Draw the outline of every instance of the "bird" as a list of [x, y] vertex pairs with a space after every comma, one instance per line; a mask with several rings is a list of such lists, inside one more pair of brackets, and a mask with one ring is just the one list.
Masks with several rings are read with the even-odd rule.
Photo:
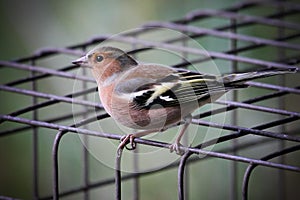
[[195, 110], [204, 105], [215, 101], [227, 92], [231, 90], [249, 87], [245, 82], [255, 79], [276, 75], [296, 72], [298, 68], [278, 69], [267, 69], [259, 71], [253, 71], [241, 73], [235, 73], [223, 75], [216, 75], [175, 68], [160, 64], [153, 64], [141, 63], [121, 49], [110, 46], [101, 46], [90, 51], [85, 55], [72, 62], [73, 64], [80, 65], [90, 68], [97, 84], [100, 100], [106, 112], [117, 122], [127, 127], [142, 131], [123, 136], [117, 150], [123, 149], [130, 141], [131, 149], [135, 148], [134, 138], [141, 137], [152, 133], [164, 131], [178, 123], [183, 122], [181, 129], [174, 143], [169, 146], [171, 152], [175, 151], [179, 155], [185, 154], [180, 143], [182, 137], [191, 123], [192, 119], [192, 114]]

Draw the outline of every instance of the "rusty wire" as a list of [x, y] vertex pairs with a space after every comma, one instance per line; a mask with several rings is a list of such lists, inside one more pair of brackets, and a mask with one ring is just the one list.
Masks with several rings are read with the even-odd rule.
[[[59, 191], [59, 173], [58, 150], [63, 136], [70, 133], [93, 136], [115, 140], [120, 140], [121, 135], [114, 133], [107, 133], [89, 130], [87, 125], [98, 120], [108, 118], [109, 114], [103, 113], [103, 106], [96, 102], [92, 102], [87, 99], [87, 95], [97, 92], [95, 87], [89, 88], [86, 84], [96, 82], [84, 72], [82, 75], [75, 74], [71, 71], [78, 68], [74, 65], [62, 67], [58, 69], [51, 69], [34, 64], [36, 61], [57, 55], [68, 55], [79, 56], [83, 55], [87, 47], [91, 47], [111, 37], [110, 35], [101, 35], [87, 41], [64, 48], [51, 48], [43, 49], [29, 56], [10, 61], [0, 61], [0, 68], [12, 68], [32, 73], [29, 77], [22, 78], [0, 85], [0, 90], [27, 96], [32, 98], [32, 105], [22, 108], [17, 108], [13, 112], [0, 115], [0, 123], [11, 122], [21, 125], [10, 129], [0, 130], [0, 139], [10, 135], [20, 133], [26, 130], [32, 130], [33, 136], [33, 199], [56, 199], [83, 192], [85, 199], [89, 199], [89, 190], [111, 184], [115, 184], [115, 199], [121, 199], [121, 182], [128, 180], [135, 180], [135, 199], [139, 198], [138, 178], [159, 172], [155, 170], [149, 170], [145, 172], [122, 174], [122, 152], [118, 152], [116, 158], [115, 175], [108, 179], [92, 183], [89, 182], [89, 170], [87, 152], [84, 148], [84, 186], [64, 191]], [[181, 19], [170, 22], [153, 22], [144, 24], [138, 29], [122, 35], [115, 36], [113, 40], [133, 46], [127, 53], [134, 55], [159, 47], [182, 53], [186, 55], [209, 55], [211, 59], [231, 61], [235, 72], [238, 68], [237, 63], [244, 63], [252, 65], [255, 69], [278, 68], [293, 68], [300, 62], [299, 55], [300, 45], [289, 41], [300, 37], [300, 27], [298, 23], [282, 20], [282, 18], [292, 15], [299, 15], [300, 5], [287, 2], [277, 2], [245, 1], [223, 10], [197, 10], [189, 13]], [[291, 94], [300, 95], [300, 86], [296, 85], [292, 87], [285, 86], [281, 84], [269, 84], [250, 81], [249, 86], [266, 89], [269, 93], [244, 100], [239, 103], [235, 97], [232, 101], [219, 100], [214, 102], [222, 107], [193, 116], [192, 124], [231, 131], [231, 133], [202, 143], [192, 147], [182, 147], [186, 152], [179, 161], [173, 163], [160, 170], [161, 171], [178, 168], [178, 199], [187, 199], [186, 182], [186, 170], [191, 163], [203, 162], [209, 159], [218, 158], [231, 161], [245, 163], [249, 166], [245, 172], [242, 191], [243, 199], [248, 199], [249, 181], [255, 167], [268, 167], [300, 173], [300, 167], [285, 163], [279, 163], [268, 160], [293, 152], [299, 151], [300, 136], [283, 131], [279, 133], [264, 129], [281, 126], [293, 122], [300, 122], [300, 112], [286, 110], [285, 107], [273, 108], [254, 104], [265, 100], [276, 99]], [[38, 132], [37, 127], [43, 127], [57, 132], [53, 145], [52, 154], [53, 164], [52, 168], [53, 174], [52, 194], [48, 196], [40, 196], [39, 192], [38, 155], [37, 151], [38, 141]], [[222, 38], [231, 42], [231, 49], [223, 52], [219, 51], [207, 50], [207, 52], [184, 45], [178, 45], [178, 41], [183, 43], [188, 39], [184, 37], [177, 37], [162, 41], [151, 41], [137, 37], [154, 30], [148, 27], [167, 28], [183, 32], [195, 39], [208, 37]], [[283, 141], [289, 141], [296, 145], [286, 147], [259, 158], [253, 158], [237, 155], [235, 151], [244, 149], [257, 144], [253, 141], [242, 144], [235, 144], [229, 148], [224, 148], [218, 151], [203, 149], [214, 144], [219, 144], [249, 135], [254, 135], [263, 137], [260, 145], [274, 140]], [[281, 116], [269, 122], [262, 123], [249, 128], [233, 124], [222, 124], [205, 121], [204, 118], [236, 109], [243, 109]], [[37, 81], [58, 76], [62, 80], [77, 80], [82, 82], [83, 89], [66, 95], [50, 94], [38, 90]], [[52, 118], [40, 119], [37, 110], [59, 103], [84, 105], [86, 110], [80, 112], [70, 113]], [[238, 55], [241, 53], [257, 49], [262, 47], [279, 48], [295, 52], [293, 57], [282, 57], [277, 60], [265, 60]], [[281, 29], [292, 30], [287, 34], [280, 34], [275, 38], [261, 38], [257, 36], [244, 35], [236, 32], [241, 28], [257, 24], [265, 25]], [[210, 18], [222, 18], [231, 22], [226, 25], [210, 29], [196, 26], [192, 23]], [[267, 6], [274, 7], [278, 11], [271, 15], [259, 17], [241, 13], [245, 9]], [[170, 144], [165, 142], [136, 138], [135, 142], [140, 145], [145, 145], [168, 149]], [[184, 60], [173, 67], [185, 67], [191, 64], [205, 62], [206, 58], [190, 60]], [[62, 125], [62, 121], [73, 118], [75, 116], [84, 116], [85, 120], [69, 125]], [[232, 198], [237, 199], [236, 191], [237, 183], [233, 181]], [[19, 86], [25, 83], [31, 83], [31, 89], [25, 89]], [[241, 47], [236, 46], [240, 40], [248, 44]], [[32, 112], [31, 119], [21, 115]], [[236, 179], [236, 167], [233, 167], [233, 179]], [[207, 155], [202, 159], [197, 158], [199, 154]], [[97, 115], [93, 116], [88, 115], [96, 111]], [[11, 199], [10, 197], [0, 196], [3, 199]], [[47, 99], [40, 103], [38, 99]]]

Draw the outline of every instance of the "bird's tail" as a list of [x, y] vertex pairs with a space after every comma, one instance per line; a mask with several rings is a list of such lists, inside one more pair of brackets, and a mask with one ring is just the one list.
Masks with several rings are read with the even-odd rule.
[[277, 75], [297, 72], [298, 68], [291, 68], [287, 69], [269, 70], [251, 72], [241, 73], [226, 75], [222, 77], [223, 83], [225, 84], [227, 83], [235, 85], [235, 84], [239, 85], [251, 80]]

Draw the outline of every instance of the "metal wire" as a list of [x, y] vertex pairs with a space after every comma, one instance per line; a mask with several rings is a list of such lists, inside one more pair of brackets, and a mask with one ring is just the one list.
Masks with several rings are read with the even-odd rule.
[[[254, 69], [266, 69], [270, 68], [287, 69], [293, 68], [300, 62], [299, 55], [300, 45], [296, 42], [300, 37], [300, 24], [294, 21], [288, 21], [289, 16], [299, 16], [300, 5], [284, 1], [244, 1], [222, 10], [196, 10], [186, 14], [183, 18], [170, 22], [150, 22], [143, 25], [138, 29], [117, 36], [101, 35], [84, 42], [64, 48], [45, 48], [29, 56], [10, 61], [0, 61], [0, 69], [19, 70], [26, 72], [30, 72], [30, 76], [11, 80], [0, 85], [0, 89], [4, 94], [12, 93], [31, 99], [31, 105], [24, 107], [17, 107], [12, 112], [0, 114], [0, 126], [10, 122], [18, 126], [0, 129], [0, 139], [27, 131], [32, 131], [32, 199], [56, 199], [82, 193], [85, 199], [91, 199], [90, 190], [115, 184], [114, 196], [116, 200], [122, 198], [122, 182], [133, 179], [133, 199], [142, 199], [140, 192], [141, 185], [139, 179], [142, 177], [176, 168], [178, 169], [178, 199], [183, 200], [189, 198], [190, 185], [187, 167], [193, 164], [216, 158], [232, 162], [230, 195], [232, 199], [239, 199], [238, 187], [242, 183], [242, 198], [247, 199], [249, 195], [249, 182], [255, 167], [274, 168], [279, 170], [280, 183], [279, 188], [283, 188], [286, 178], [283, 170], [299, 173], [300, 167], [293, 164], [289, 164], [287, 159], [282, 158], [279, 162], [269, 160], [293, 152], [299, 152], [300, 137], [298, 132], [300, 127], [297, 127], [296, 133], [289, 132], [285, 126], [289, 123], [299, 123], [300, 117], [299, 111], [288, 110], [283, 97], [287, 99], [293, 97], [299, 98], [300, 88], [298, 82], [292, 86], [286, 85], [287, 80], [283, 78], [280, 82], [275, 84], [256, 82], [252, 81], [247, 83], [251, 87], [262, 89], [267, 92], [257, 96], [239, 100], [238, 92], [234, 93], [232, 100], [219, 100], [214, 103], [219, 106], [193, 116], [192, 123], [197, 126], [213, 128], [217, 130], [227, 131], [225, 135], [204, 141], [195, 146], [181, 147], [186, 153], [177, 161], [159, 170], [138, 171], [138, 160], [133, 160], [136, 171], [132, 173], [122, 174], [122, 166], [123, 150], [116, 152], [115, 165], [115, 175], [103, 180], [91, 182], [90, 177], [90, 164], [88, 152], [84, 146], [82, 155], [83, 169], [83, 185], [62, 191], [60, 185], [60, 178], [59, 147], [63, 145], [60, 140], [67, 134], [77, 134], [85, 136], [93, 136], [115, 140], [120, 140], [122, 135], [112, 132], [108, 133], [90, 130], [88, 125], [96, 121], [102, 121], [110, 116], [104, 112], [101, 103], [89, 101], [88, 96], [96, 93], [98, 88], [88, 86], [96, 83], [84, 70], [82, 74], [75, 74], [72, 70], [77, 70], [78, 66], [73, 65], [52, 69], [37, 64], [40, 60], [50, 58], [57, 55], [71, 55], [75, 57], [83, 55], [86, 48], [90, 48], [107, 39], [132, 46], [128, 53], [134, 56], [159, 48], [171, 50], [183, 55], [184, 59], [173, 65], [173, 67], [187, 67], [192, 64], [204, 63], [209, 60], [231, 62], [231, 71], [243, 70], [243, 65], [250, 66]], [[39, 168], [40, 156], [38, 152], [40, 128], [56, 131], [56, 136], [53, 142], [52, 151], [53, 170], [52, 193], [46, 196], [41, 195], [39, 184], [40, 177]], [[61, 81], [79, 81], [82, 87], [80, 91], [67, 92], [66, 95], [54, 94], [44, 91], [39, 91], [39, 81], [57, 78]], [[219, 51], [210, 49], [206, 51], [189, 46], [188, 42], [190, 38], [197, 39], [215, 38], [230, 42], [229, 50]], [[49, 107], [59, 105], [83, 105], [84, 110], [42, 119], [39, 112]], [[240, 110], [271, 115], [272, 120], [262, 122], [251, 127], [246, 127], [239, 124]], [[278, 30], [276, 37], [263, 38], [259, 36], [246, 35], [240, 30], [256, 25], [272, 27]], [[153, 41], [140, 37], [148, 33], [153, 33], [161, 31], [152, 27], [172, 29], [184, 33], [190, 37], [173, 36], [166, 39]], [[250, 147], [258, 147], [280, 141], [279, 149], [275, 149], [271, 152], [263, 152], [255, 158], [242, 155], [241, 150], [246, 151]], [[246, 56], [249, 51], [254, 52], [266, 47], [270, 49], [278, 49], [278, 60], [270, 58], [263, 60], [259, 58]], [[169, 143], [140, 138], [136, 138], [135, 141], [141, 149], [145, 145], [157, 148], [169, 148]], [[232, 123], [219, 123], [206, 120], [207, 118], [233, 111]], [[200, 27], [196, 23], [215, 18], [227, 20], [226, 24], [211, 28]], [[274, 7], [274, 13], [264, 16], [254, 16], [244, 11], [264, 7]], [[244, 173], [244, 179], [240, 182], [238, 175], [239, 163], [245, 163], [249, 166]], [[226, 143], [232, 141], [232, 146], [215, 150], [208, 150], [204, 148]], [[254, 140], [240, 143], [238, 139], [244, 138], [248, 136], [258, 136], [262, 139], [258, 143]], [[279, 108], [259, 103], [268, 100], [278, 100]], [[74, 117], [83, 117], [82, 121], [70, 124], [64, 124], [71, 121]], [[282, 189], [278, 194], [283, 198], [287, 196], [286, 191]], [[0, 199], [13, 199], [15, 198], [0, 195]], [[22, 87], [26, 83], [32, 84], [30, 88]], [[189, 59], [189, 55], [203, 57]], [[278, 132], [271, 128], [281, 127]], [[88, 146], [88, 141], [86, 137], [83, 142]], [[197, 155], [206, 155], [201, 160]]]

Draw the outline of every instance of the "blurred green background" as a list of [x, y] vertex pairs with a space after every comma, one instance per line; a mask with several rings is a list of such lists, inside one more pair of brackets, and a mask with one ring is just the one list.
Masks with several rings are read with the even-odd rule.
[[218, 9], [228, 6], [237, 1], [231, 0], [224, 2], [214, 0], [192, 1], [185, 0], [183, 1], [176, 0], [158, 1], [143, 1], [143, 2], [136, 0], [114, 1], [81, 1], [77, 0], [71, 1], [66, 0], [60, 1], [21, 1], [15, 0], [9, 1], [1, 0], [1, 42], [1, 59], [6, 59], [17, 58], [31, 53], [43, 47], [62, 47], [87, 40], [93, 36], [106, 33], [110, 34], [114, 34], [137, 27], [148, 21], [158, 20], [167, 21], [181, 18], [189, 11], [199, 8], [214, 8]]
[[[135, 28], [149, 21], [169, 21], [181, 18], [190, 11], [197, 9], [217, 9], [228, 8], [239, 0], [229, 0], [225, 1], [209, 0], [195, 1], [190, 0], [141, 1], [133, 0], [115, 1], [81, 1], [77, 0], [71, 1], [64, 0], [60, 1], [34, 1], [0, 0], [0, 13], [1, 35], [0, 60], [11, 60], [29, 55], [38, 50], [47, 47], [64, 47], [85, 41], [95, 36], [103, 34], [115, 34]], [[32, 199], [32, 139], [31, 130], [13, 135], [0, 138], [0, 195], [8, 196], [25, 199]], [[230, 188], [232, 162], [216, 159], [211, 159], [192, 166], [189, 171], [191, 175], [189, 194], [190, 199], [231, 199]], [[63, 191], [83, 185], [82, 165], [82, 142], [78, 136], [69, 134], [62, 142], [60, 149], [60, 190]], [[177, 168], [141, 178], [141, 199], [177, 199], [177, 194]], [[40, 128], [39, 143], [39, 191], [41, 197], [51, 195], [52, 167], [51, 150], [56, 131]], [[252, 199], [279, 199], [272, 183], [277, 183], [279, 179], [275, 169], [258, 169], [250, 186]], [[18, 107], [27, 107], [32, 101], [20, 101], [19, 95], [9, 95], [5, 92], [0, 91], [1, 97], [1, 104], [0, 111], [2, 115], [12, 112]], [[92, 156], [90, 156], [90, 180], [93, 182], [107, 178], [112, 177], [114, 170], [102, 164]], [[296, 189], [300, 185], [299, 174], [287, 172], [286, 188], [289, 200], [300, 194]], [[91, 199], [113, 199], [114, 185], [104, 187], [91, 190], [90, 195]], [[1, 83], [23, 77], [24, 73], [17, 70], [7, 71], [0, 69]], [[58, 94], [63, 93], [59, 88], [61, 84], [45, 81], [43, 85], [39, 84], [39, 88], [51, 93]], [[272, 152], [279, 144], [269, 144], [255, 150], [251, 149], [240, 154], [250, 156], [255, 156], [257, 152], [264, 151]], [[205, 47], [216, 50], [228, 48], [228, 43], [216, 42], [203, 41]], [[124, 199], [132, 199], [132, 181], [128, 181], [123, 184], [123, 193]], [[238, 170], [238, 195], [241, 200], [241, 181], [246, 165], [240, 164]], [[47, 116], [56, 116], [65, 112], [70, 112], [70, 108], [62, 107], [58, 109], [53, 109], [53, 113], [46, 112]], [[269, 55], [268, 60], [273, 60], [272, 56], [261, 51], [254, 54], [244, 54], [244, 56], [252, 56], [262, 59]], [[253, 35], [262, 36], [266, 34], [276, 33], [276, 30], [268, 31], [247, 30]], [[0, 130], [16, 127], [15, 123], [8, 122], [0, 126]], [[299, 164], [299, 155], [286, 159], [291, 164]], [[293, 110], [298, 111], [296, 98], [287, 105]], [[61, 199], [83, 199], [83, 193]], [[268, 116], [261, 116], [254, 119], [252, 123], [256, 124]], [[63, 65], [69, 65], [73, 57], [63, 59]], [[241, 124], [248, 126], [248, 119], [240, 119]], [[248, 93], [243, 91], [240, 98], [248, 98]], [[54, 64], [49, 61], [45, 65], [56, 68]], [[299, 125], [293, 123], [292, 129], [299, 129]], [[202, 25], [209, 28], [215, 25], [207, 23]], [[263, 95], [264, 91], [252, 89], [259, 94]], [[291, 85], [297, 79], [288, 80]], [[266, 104], [273, 105], [277, 103], [270, 101]], [[250, 114], [241, 111], [241, 116]], [[21, 116], [30, 118], [30, 114]], [[39, 114], [43, 119], [43, 111]], [[64, 124], [72, 124], [72, 120]], [[275, 82], [276, 78], [268, 80]], [[227, 119], [229, 124], [231, 119]]]

